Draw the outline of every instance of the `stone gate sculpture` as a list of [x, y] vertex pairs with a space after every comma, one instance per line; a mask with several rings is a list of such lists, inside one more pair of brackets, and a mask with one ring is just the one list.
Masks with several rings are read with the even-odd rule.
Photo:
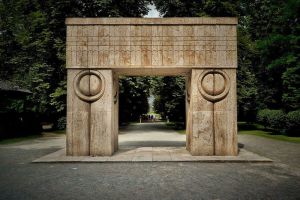
[[74, 156], [109, 156], [118, 150], [118, 75], [182, 75], [186, 77], [186, 111], [187, 125], [186, 130], [187, 136], [186, 147], [192, 155], [237, 155], [237, 125], [236, 84], [237, 50], [236, 18], [214, 18], [202, 17], [198, 18], [66, 18], [67, 31], [66, 46], [67, 84], [67, 155]]

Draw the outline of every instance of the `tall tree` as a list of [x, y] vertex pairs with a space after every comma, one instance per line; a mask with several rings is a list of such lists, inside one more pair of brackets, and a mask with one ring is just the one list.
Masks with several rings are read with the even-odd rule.
[[[255, 47], [246, 29], [242, 26], [238, 28], [238, 50], [239, 48], [238, 61], [239, 65], [238, 72], [238, 93], [239, 117], [244, 119], [251, 120], [255, 119], [256, 109], [256, 103], [253, 103], [253, 99], [255, 101], [257, 95], [256, 82], [256, 77], [252, 68], [252, 60], [255, 53]], [[224, 17], [241, 16], [242, 9], [241, 9], [239, 1], [231, 0], [198, 0], [186, 1], [182, 0], [172, 1], [155, 0], [154, 2], [159, 11], [166, 17], [196, 17], [203, 16]], [[164, 94], [159, 94], [156, 100], [157, 109], [163, 112], [178, 112], [174, 109], [173, 111], [171, 105], [167, 111], [165, 100], [160, 97]], [[164, 82], [159, 85], [163, 88], [163, 84], [169, 85], [176, 84], [180, 82], [184, 82], [184, 78], [180, 81], [176, 80], [179, 78], [172, 78], [164, 80]], [[180, 105], [174, 104], [178, 107], [185, 108], [185, 102], [181, 100], [184, 99], [184, 87], [179, 87], [182, 91], [178, 93], [182, 95], [178, 97]], [[165, 91], [166, 99], [173, 99], [171, 98], [179, 92], [176, 90]]]
[[164, 118], [168, 117], [170, 120], [178, 122], [184, 122], [185, 120], [185, 79], [184, 77], [170, 77], [166, 76], [168, 77], [156, 77], [156, 78], [152, 80], [152, 94], [153, 92], [155, 98], [154, 101], [154, 109]]
[[150, 92], [151, 85], [150, 84], [151, 78], [147, 77], [121, 77], [120, 80], [120, 84], [119, 107], [119, 118], [121, 123], [123, 122], [138, 121], [139, 117], [143, 114], [145, 114], [149, 111], [148, 99]]
[[10, 80], [19, 84], [26, 88], [30, 89], [33, 93], [27, 100], [31, 106], [26, 106], [31, 110], [49, 117], [65, 116], [66, 88], [65, 49], [65, 34], [66, 30], [64, 22], [66, 17], [139, 17], [145, 15], [148, 10], [148, 0], [62, 0], [58, 1], [54, 0], [43, 1], [37, 0], [12, 0], [8, 1], [0, 0], [0, 79]]
[[300, 2], [297, 0], [280, 1], [268, 0], [261, 0], [263, 1], [244, 2], [243, 7], [248, 18], [247, 29], [256, 45], [258, 52], [254, 62], [255, 72], [258, 79], [258, 94], [261, 107], [276, 109], [294, 110], [299, 109], [300, 95], [299, 87], [300, 85], [299, 75], [300, 70], [299, 55], [299, 18]]
[[211, 16], [238, 16], [239, 12], [239, 1], [233, 0], [192, 0], [188, 1], [182, 0], [171, 1], [157, 0], [153, 0], [159, 12], [165, 17], [188, 17]]

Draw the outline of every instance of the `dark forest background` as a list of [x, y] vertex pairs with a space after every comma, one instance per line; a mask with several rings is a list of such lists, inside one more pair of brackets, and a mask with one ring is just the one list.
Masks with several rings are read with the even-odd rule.
[[[197, 17], [201, 16], [226, 17], [239, 17], [238, 31], [238, 117], [239, 121], [256, 122], [295, 136], [294, 130], [299, 130], [300, 116], [299, 106], [300, 98], [300, 82], [299, 45], [300, 29], [299, 22], [300, 0], [260, 0], [256, 1], [242, 0], [156, 0], [152, 1], [142, 0], [34, 0], [0, 0], [0, 80], [29, 90], [33, 93], [22, 98], [1, 97], [1, 107], [0, 111], [5, 117], [9, 113], [31, 113], [41, 122], [53, 122], [57, 128], [64, 128], [66, 111], [66, 86], [65, 47], [66, 27], [64, 23], [66, 17], [141, 17], [148, 13], [148, 3], [154, 4], [163, 17]], [[185, 115], [184, 87], [185, 82], [183, 77], [122, 77], [120, 81], [120, 122], [136, 121], [141, 114], [148, 112], [148, 104], [147, 99], [151, 92], [155, 98], [154, 104], [155, 110], [163, 116], [169, 116], [170, 120], [183, 123]]]

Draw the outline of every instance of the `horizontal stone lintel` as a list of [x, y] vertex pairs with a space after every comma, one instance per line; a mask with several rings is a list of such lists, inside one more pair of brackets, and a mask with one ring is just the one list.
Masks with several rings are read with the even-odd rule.
[[67, 26], [68, 25], [234, 25], [238, 24], [238, 18], [232, 17], [193, 17], [185, 18], [187, 17], [181, 18], [123, 18], [119, 17], [121, 18], [66, 18], [65, 22]]

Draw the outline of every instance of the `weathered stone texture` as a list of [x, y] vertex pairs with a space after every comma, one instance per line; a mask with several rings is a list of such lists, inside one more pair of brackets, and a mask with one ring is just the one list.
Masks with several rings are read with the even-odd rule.
[[[221, 24], [203, 24], [198, 22], [198, 24], [184, 24], [179, 19], [178, 24], [142, 24], [137, 25], [133, 24], [114, 25], [109, 18], [100, 23], [91, 25], [75, 24], [67, 26], [67, 68], [123, 68], [127, 67], [134, 68], [140, 67], [145, 68], [156, 68], [169, 66], [181, 68], [212, 68], [237, 68], [236, 57], [236, 29], [235, 25]], [[173, 19], [175, 23], [177, 19]]]
[[170, 18], [152, 19], [130, 18], [66, 18], [67, 30], [67, 45], [66, 49], [68, 76], [67, 126], [67, 154], [75, 156], [86, 155], [99, 156], [112, 155], [118, 148], [118, 75], [183, 75], [187, 77], [186, 90], [187, 148], [193, 155], [237, 155], [236, 94], [236, 79], [237, 55], [236, 30], [237, 18], [210, 18], [204, 17], [202, 18]]

